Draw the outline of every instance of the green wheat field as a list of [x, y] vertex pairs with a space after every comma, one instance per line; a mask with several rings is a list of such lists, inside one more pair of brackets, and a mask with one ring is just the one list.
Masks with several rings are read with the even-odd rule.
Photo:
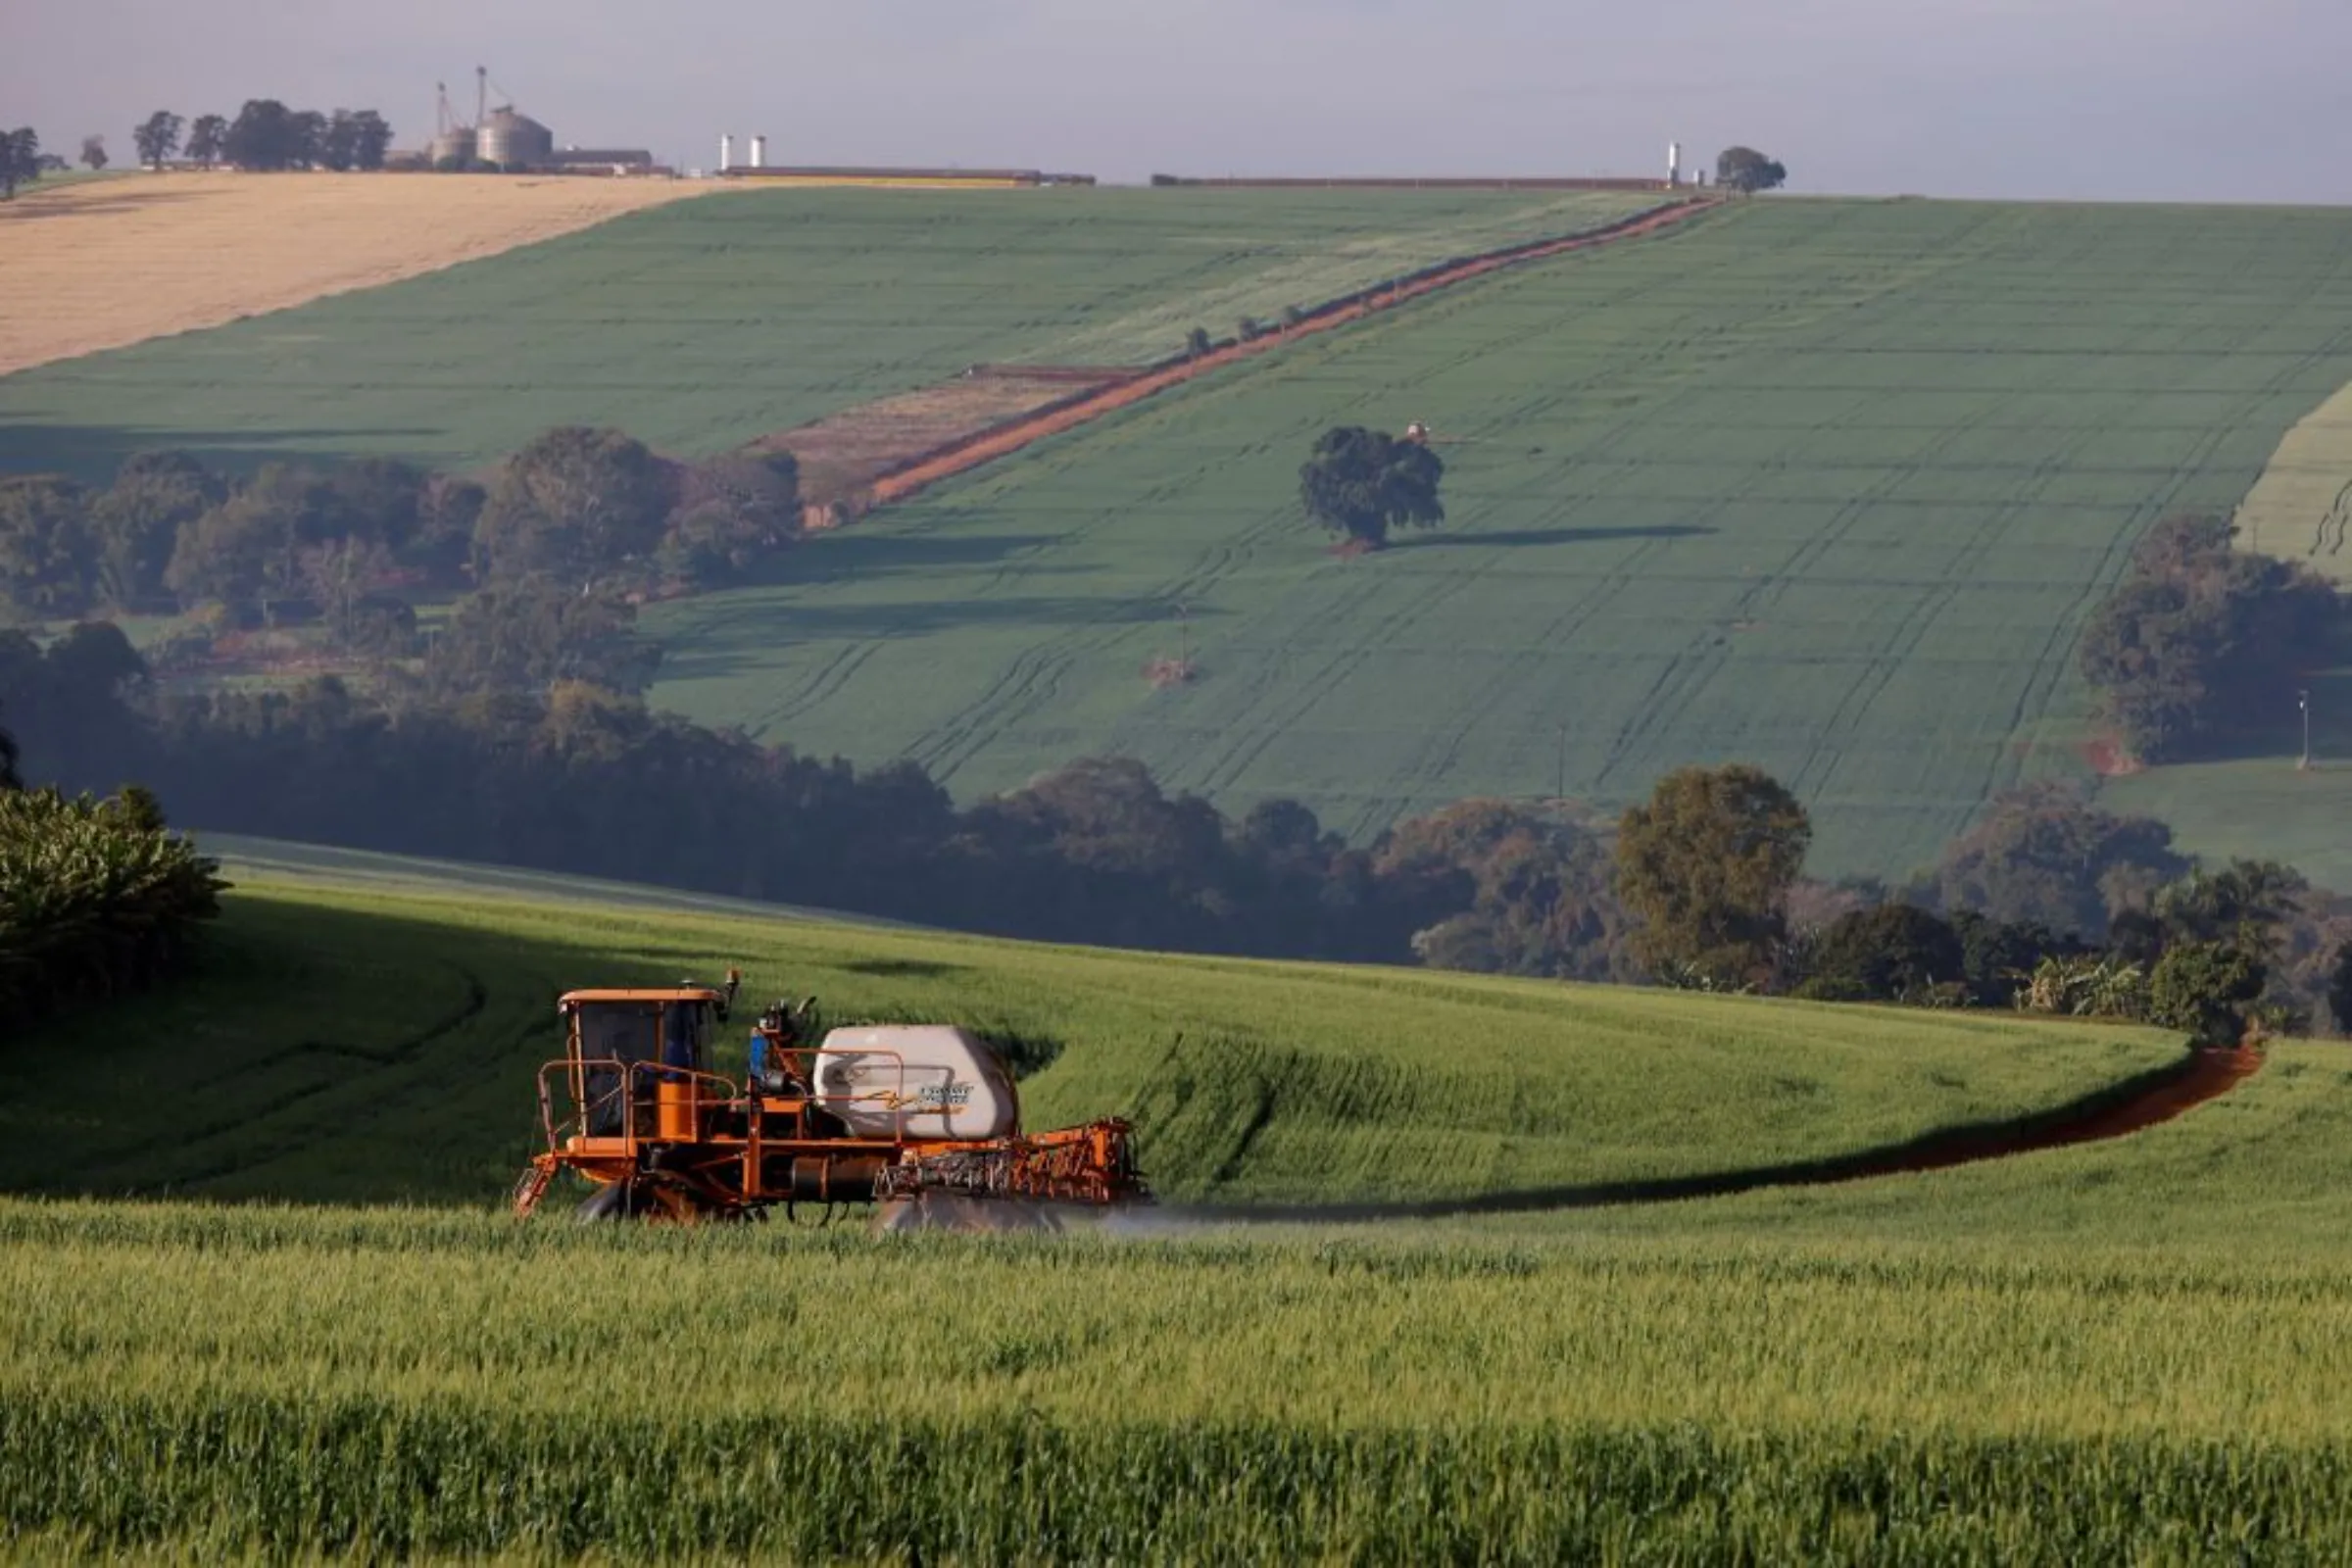
[[[2134, 1138], [1923, 1175], [1659, 1205], [1349, 1225], [1194, 1220], [1192, 1201], [1496, 1195], [1602, 1175], [1711, 1171], [1900, 1142], [1928, 1128], [2027, 1118], [2178, 1059], [2180, 1043], [2153, 1033], [1362, 970], [1109, 954], [741, 914], [649, 911], [562, 889], [437, 888], [421, 866], [407, 887], [286, 878], [237, 891], [204, 980], [13, 1043], [0, 1208], [0, 1514], [15, 1555], [660, 1560], [1030, 1561], [1040, 1559], [2128, 1561], [2330, 1560], [2352, 1496], [2352, 1298], [2341, 1196], [2352, 1162], [2352, 1065], [2336, 1048], [2288, 1044], [2231, 1096]], [[1029, 1043], [1025, 1122], [1132, 1114], [1165, 1204], [1052, 1238], [868, 1234], [864, 1227], [579, 1227], [558, 1205], [518, 1224], [500, 1205], [536, 1119], [529, 1074], [559, 1045], [552, 996], [567, 985], [710, 974], [732, 960], [762, 990], [817, 990], [836, 1014], [950, 1017]]]

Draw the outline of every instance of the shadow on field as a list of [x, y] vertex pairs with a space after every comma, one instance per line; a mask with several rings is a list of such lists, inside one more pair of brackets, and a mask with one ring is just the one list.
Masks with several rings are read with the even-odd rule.
[[[1000, 564], [1023, 553], [1058, 542], [1060, 535], [1041, 533], [943, 534], [893, 534], [884, 519], [862, 521], [819, 534], [807, 542], [807, 547], [775, 557], [773, 569], [758, 579], [776, 586], [843, 580], [864, 580], [897, 572], [922, 572], [962, 567], [984, 567]], [[1024, 574], [1072, 569], [1023, 565]]]
[[1361, 1223], [1532, 1212], [1682, 1201], [1777, 1188], [1827, 1185], [1931, 1171], [2116, 1137], [2143, 1130], [2228, 1092], [2259, 1068], [2261, 1057], [2253, 1052], [2191, 1050], [2180, 1058], [2033, 1116], [1942, 1130], [1899, 1145], [1836, 1156], [1734, 1171], [1524, 1190], [1452, 1200], [1279, 1206], [1209, 1203], [1171, 1205], [1164, 1217], [1175, 1222], [1254, 1223]]
[[[119, 212], [145, 209], [197, 199], [203, 193], [192, 188], [163, 189], [142, 182], [102, 196], [96, 195], [70, 200], [40, 200], [45, 196], [57, 196], [93, 182], [75, 181], [44, 190], [40, 185], [21, 186], [17, 198], [0, 204], [0, 225], [101, 216]], [[108, 181], [109, 186], [126, 182]]]
[[1389, 550], [1418, 550], [1472, 547], [1515, 548], [1528, 546], [1581, 544], [1633, 540], [1674, 539], [1711, 535], [1719, 530], [1703, 525], [1670, 524], [1645, 526], [1508, 530], [1455, 533], [1437, 533], [1391, 539]]
[[[95, 486], [110, 483], [124, 460], [138, 452], [183, 451], [216, 470], [246, 475], [268, 462], [297, 462], [324, 466], [382, 451], [385, 442], [446, 434], [417, 428], [375, 428], [365, 431], [325, 427], [300, 427], [266, 431], [138, 427], [126, 425], [86, 425], [0, 420], [0, 474], [62, 473]], [[36, 377], [52, 368], [36, 368], [24, 373]], [[319, 448], [296, 447], [296, 443], [320, 443]]]
[[201, 973], [163, 991], [50, 1021], [8, 1047], [10, 1138], [0, 1141], [0, 1191], [338, 1203], [494, 1201], [538, 1140], [537, 1070], [563, 1049], [554, 1004], [562, 990], [587, 985], [674, 984], [684, 971], [713, 973], [736, 954], [681, 954], [658, 940], [626, 945], [609, 938], [568, 942], [532, 933], [231, 894], [218, 927], [205, 933]]

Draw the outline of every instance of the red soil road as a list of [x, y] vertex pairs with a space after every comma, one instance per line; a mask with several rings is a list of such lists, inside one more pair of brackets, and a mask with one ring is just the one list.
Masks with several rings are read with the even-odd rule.
[[1348, 323], [1509, 267], [1663, 232], [1714, 208], [1716, 202], [1695, 200], [1654, 210], [1602, 228], [1576, 235], [1486, 253], [1436, 269], [1391, 289], [1372, 290], [1319, 310], [1298, 324], [1273, 331], [1253, 341], [1232, 343], [1202, 356], [1157, 367], [1090, 395], [1078, 397], [922, 456], [873, 481], [867, 508], [904, 501], [932, 485], [1241, 361], [1276, 351], [1289, 342]]

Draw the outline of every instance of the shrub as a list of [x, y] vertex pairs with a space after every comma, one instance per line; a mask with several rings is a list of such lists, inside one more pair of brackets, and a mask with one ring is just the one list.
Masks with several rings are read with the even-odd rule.
[[217, 862], [198, 857], [188, 839], [168, 832], [153, 797], [133, 786], [113, 799], [67, 798], [54, 789], [0, 793], [0, 1007], [16, 1022], [82, 999], [120, 995], [151, 985], [174, 971], [187, 956], [196, 923], [219, 913]]

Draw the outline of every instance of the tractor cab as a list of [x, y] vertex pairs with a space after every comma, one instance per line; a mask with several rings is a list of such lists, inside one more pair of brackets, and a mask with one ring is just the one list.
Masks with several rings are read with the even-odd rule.
[[581, 1136], [591, 1139], [694, 1139], [704, 1104], [726, 1098], [728, 1086], [710, 1072], [710, 1051], [717, 1025], [725, 1020], [739, 980], [732, 970], [724, 990], [685, 983], [678, 987], [584, 990], [564, 994], [558, 1009], [566, 1024], [566, 1062]]

